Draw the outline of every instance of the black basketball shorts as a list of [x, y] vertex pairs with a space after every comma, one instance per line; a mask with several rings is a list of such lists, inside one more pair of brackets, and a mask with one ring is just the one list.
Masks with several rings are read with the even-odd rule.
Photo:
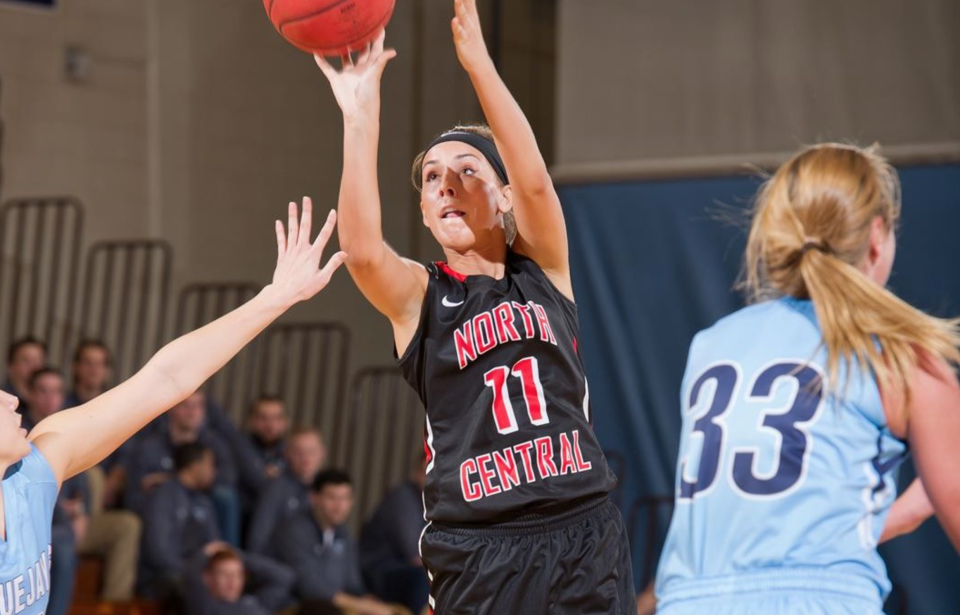
[[432, 523], [425, 531], [421, 543], [422, 558], [431, 579], [430, 603], [436, 615], [632, 615], [637, 612], [631, 560], [626, 531], [619, 510], [603, 496], [573, 504], [557, 513], [528, 515], [509, 522], [479, 526], [454, 526]]

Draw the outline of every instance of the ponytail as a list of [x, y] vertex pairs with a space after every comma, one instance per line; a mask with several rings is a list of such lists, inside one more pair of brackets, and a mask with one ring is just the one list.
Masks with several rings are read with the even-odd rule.
[[746, 285], [755, 301], [783, 295], [812, 300], [827, 353], [828, 389], [836, 393], [841, 363], [849, 366], [855, 359], [863, 370], [872, 370], [881, 386], [892, 385], [909, 399], [912, 385], [910, 377], [923, 352], [954, 364], [960, 364], [960, 319], [939, 319], [918, 310], [866, 276], [857, 266], [870, 250], [870, 231], [877, 216], [892, 233], [900, 216], [899, 185], [895, 171], [875, 151], [828, 143], [803, 150], [780, 168], [758, 193], [745, 259]]

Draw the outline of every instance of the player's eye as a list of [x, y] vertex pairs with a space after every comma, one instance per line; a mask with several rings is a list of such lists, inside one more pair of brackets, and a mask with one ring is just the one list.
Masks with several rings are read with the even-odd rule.
[[477, 172], [471, 167], [468, 166], [463, 168], [461, 171], [464, 174], [469, 175], [473, 175]]
[[430, 182], [435, 181], [438, 176], [438, 174], [434, 172], [428, 172], [425, 176], [425, 180], [426, 182]]

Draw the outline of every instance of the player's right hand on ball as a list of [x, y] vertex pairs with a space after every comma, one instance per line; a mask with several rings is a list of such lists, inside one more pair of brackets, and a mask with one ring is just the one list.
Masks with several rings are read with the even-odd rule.
[[347, 257], [346, 253], [341, 251], [334, 254], [324, 266], [320, 268], [323, 251], [332, 235], [336, 222], [336, 210], [331, 210], [322, 229], [316, 239], [311, 242], [312, 224], [312, 200], [308, 197], [304, 197], [302, 214], [298, 223], [298, 207], [294, 201], [289, 204], [287, 229], [279, 219], [276, 223], [278, 258], [273, 278], [272, 286], [282, 299], [289, 305], [312, 298], [328, 284], [334, 272], [343, 264]]
[[330, 83], [338, 104], [346, 118], [367, 117], [376, 120], [379, 115], [380, 93], [380, 81], [387, 63], [397, 55], [394, 49], [384, 49], [385, 31], [381, 31], [378, 37], [358, 54], [355, 62], [351, 55], [346, 55], [341, 58], [341, 70], [337, 69], [321, 55], [314, 56], [316, 62]]

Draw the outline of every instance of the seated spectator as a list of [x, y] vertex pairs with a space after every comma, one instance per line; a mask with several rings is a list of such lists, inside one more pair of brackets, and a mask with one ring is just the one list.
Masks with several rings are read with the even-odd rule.
[[66, 399], [65, 407], [73, 407], [86, 403], [110, 389], [108, 384], [112, 374], [112, 359], [110, 351], [103, 341], [92, 339], [83, 339], [75, 349], [72, 365], [73, 387]]
[[8, 349], [7, 370], [7, 379], [1, 388], [6, 392], [18, 397], [20, 401], [18, 412], [26, 416], [29, 405], [27, 395], [29, 380], [34, 371], [38, 370], [46, 364], [47, 348], [43, 342], [31, 336], [27, 336], [14, 341], [10, 345]]
[[28, 403], [28, 410], [24, 413], [21, 426], [29, 431], [33, 429], [40, 421], [54, 414], [62, 409], [65, 395], [65, 388], [63, 376], [58, 370], [50, 366], [41, 366], [32, 372], [23, 390]]
[[325, 462], [326, 450], [320, 431], [312, 428], [298, 428], [290, 434], [285, 452], [286, 468], [280, 476], [268, 482], [257, 503], [248, 529], [246, 546], [250, 552], [276, 557], [273, 538], [277, 529], [296, 515], [310, 515], [310, 488]]
[[286, 442], [286, 434], [289, 424], [283, 400], [272, 396], [262, 396], [252, 403], [247, 418], [246, 430], [244, 437], [245, 450], [239, 467], [241, 475], [240, 479], [245, 494], [251, 501], [255, 501], [268, 481], [281, 475], [285, 467], [284, 453]]
[[[208, 558], [221, 551], [230, 549], [229, 545], [221, 541], [213, 503], [206, 493], [214, 484], [217, 473], [213, 451], [199, 441], [178, 446], [174, 452], [175, 476], [156, 488], [149, 496], [144, 521], [143, 553], [145, 594], [161, 601], [167, 612], [181, 614], [184, 610], [184, 593], [188, 580], [200, 577]], [[244, 556], [250, 558], [247, 565], [264, 577], [262, 584], [270, 589], [260, 596], [265, 608], [275, 610], [289, 604], [289, 590], [293, 577], [289, 570], [256, 557]]]
[[235, 546], [239, 544], [240, 526], [240, 506], [236, 488], [236, 473], [230, 449], [217, 434], [205, 427], [206, 397], [202, 391], [198, 391], [168, 411], [165, 425], [153, 432], [142, 435], [129, 458], [128, 476], [124, 502], [128, 508], [143, 515], [146, 504], [146, 496], [173, 477], [174, 467], [174, 448], [185, 444], [199, 443], [212, 451], [217, 466], [216, 481], [210, 496], [214, 503], [219, 531], [226, 541]]
[[[245, 588], [250, 585], [247, 581], [247, 572], [243, 555], [231, 549], [222, 549], [208, 559], [200, 580], [193, 576], [189, 578], [187, 586], [188, 590], [186, 610], [187, 615], [268, 615], [272, 612], [263, 605], [276, 600], [275, 595], [288, 596], [295, 578], [294, 573], [286, 567], [270, 562], [264, 558], [260, 558], [259, 575], [256, 569], [251, 571], [252, 575], [268, 579], [253, 593], [244, 593]], [[263, 563], [273, 568], [270, 574], [263, 574]]]
[[425, 524], [422, 499], [426, 470], [426, 458], [424, 454], [419, 460], [409, 479], [387, 493], [361, 532], [360, 550], [361, 566], [365, 579], [373, 593], [387, 602], [402, 604], [417, 614], [426, 606], [429, 595], [429, 582], [420, 558], [419, 541]]
[[[69, 533], [61, 528], [59, 536], [64, 541], [59, 553], [74, 552], [71, 557], [54, 558], [54, 569], [61, 567], [72, 578], [77, 554], [103, 557], [105, 568], [102, 596], [104, 600], [127, 601], [133, 598], [141, 528], [140, 520], [132, 513], [125, 511], [103, 511], [102, 503], [97, 499], [103, 495], [94, 489], [91, 477], [97, 474], [93, 469], [67, 481], [60, 493], [60, 520], [71, 519], [74, 532]], [[64, 381], [62, 375], [53, 367], [42, 367], [34, 372], [29, 381], [30, 410], [22, 425], [30, 429], [41, 420], [59, 411], [64, 403]], [[59, 608], [59, 596], [50, 599]], [[57, 613], [56, 608], [47, 612]]]
[[[109, 349], [104, 342], [94, 339], [84, 339], [79, 344], [74, 354], [72, 365], [73, 389], [67, 394], [64, 408], [69, 408], [84, 404], [107, 391], [112, 373], [112, 357]], [[91, 469], [88, 477], [94, 502], [106, 509], [117, 507], [121, 501], [126, 479], [126, 464], [123, 460], [135, 446], [137, 435], [122, 444], [119, 449], [102, 461], [95, 469]]]
[[353, 487], [347, 473], [337, 470], [326, 470], [317, 476], [310, 495], [312, 514], [298, 516], [283, 524], [277, 532], [278, 552], [284, 562], [297, 572], [295, 592], [301, 601], [329, 603], [340, 609], [361, 615], [391, 615], [394, 611], [390, 606], [366, 594], [361, 575], [357, 547], [345, 525], [353, 505]]

